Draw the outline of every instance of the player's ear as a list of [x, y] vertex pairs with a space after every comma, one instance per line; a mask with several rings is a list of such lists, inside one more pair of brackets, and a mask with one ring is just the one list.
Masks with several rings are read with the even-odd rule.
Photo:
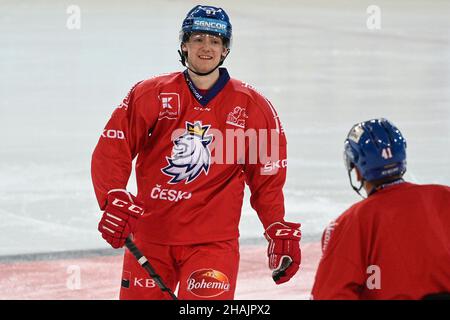
[[185, 42], [181, 43], [181, 50], [184, 52], [182, 53], [187, 53], [188, 49], [187, 51], [187, 47], [185, 43], [183, 43]]
[[228, 55], [229, 51], [229, 49], [224, 46], [223, 45], [222, 57], [224, 58]]

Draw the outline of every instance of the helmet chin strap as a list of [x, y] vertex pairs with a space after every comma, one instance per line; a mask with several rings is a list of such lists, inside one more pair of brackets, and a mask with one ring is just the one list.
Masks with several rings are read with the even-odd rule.
[[195, 71], [186, 64], [187, 58], [184, 52], [180, 49], [178, 52], [180, 56], [181, 59], [179, 60], [182, 64], [184, 66], [189, 70], [195, 74], [199, 76], [206, 76], [212, 73], [213, 72], [222, 65], [228, 55], [229, 51], [229, 48], [227, 54], [227, 55], [221, 58], [220, 62], [211, 70], [208, 72], [203, 72], [205, 73]]
[[350, 184], [353, 190], [360, 196], [364, 199], [367, 199], [360, 192], [363, 187], [364, 183], [364, 179], [361, 179], [361, 183], [359, 187], [354, 186], [353, 183], [351, 175], [351, 170], [348, 170], [348, 173]]

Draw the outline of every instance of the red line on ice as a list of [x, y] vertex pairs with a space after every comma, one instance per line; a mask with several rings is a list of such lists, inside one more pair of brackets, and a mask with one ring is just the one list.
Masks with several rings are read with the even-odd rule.
[[[60, 260], [6, 263], [0, 264], [1, 269], [0, 282], [0, 299], [48, 299], [52, 300], [73, 299], [81, 300], [92, 299], [117, 299], [121, 281], [122, 256], [110, 256]], [[271, 273], [267, 266], [266, 246], [246, 245], [241, 246], [241, 259], [235, 298], [243, 300], [250, 299], [284, 300], [303, 299], [308, 299], [321, 253], [319, 243], [304, 243], [302, 247], [302, 261], [300, 270], [296, 276], [287, 283], [280, 285], [276, 285], [271, 278]], [[76, 269], [80, 270], [80, 288], [74, 288], [70, 279]]]

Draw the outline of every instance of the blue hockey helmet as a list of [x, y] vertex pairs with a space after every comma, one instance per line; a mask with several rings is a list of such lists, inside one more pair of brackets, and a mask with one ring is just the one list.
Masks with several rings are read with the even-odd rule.
[[231, 47], [232, 35], [232, 26], [230, 22], [229, 17], [225, 11], [221, 8], [211, 6], [197, 5], [189, 11], [186, 17], [183, 21], [180, 33], [180, 42], [186, 42], [192, 32], [200, 32], [220, 36], [223, 40], [224, 45], [227, 49]]
[[348, 135], [344, 145], [344, 158], [347, 170], [350, 176], [350, 171], [356, 166], [365, 181], [375, 181], [391, 177], [402, 176], [406, 171], [406, 140], [396, 126], [386, 119], [381, 118], [379, 119], [374, 119], [359, 123], [353, 126]]

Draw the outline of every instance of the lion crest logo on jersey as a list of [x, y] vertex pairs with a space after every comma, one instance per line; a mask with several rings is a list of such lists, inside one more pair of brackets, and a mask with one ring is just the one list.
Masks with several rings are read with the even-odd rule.
[[186, 132], [173, 141], [174, 145], [172, 149], [172, 153], [171, 157], [166, 157], [168, 165], [160, 170], [167, 175], [173, 177], [168, 183], [173, 184], [178, 183], [184, 180], [186, 184], [191, 182], [197, 178], [203, 171], [206, 175], [208, 173], [211, 161], [211, 154], [209, 146], [214, 136], [207, 134], [210, 127], [210, 125], [202, 125], [201, 121], [197, 121], [194, 123], [186, 122]]

